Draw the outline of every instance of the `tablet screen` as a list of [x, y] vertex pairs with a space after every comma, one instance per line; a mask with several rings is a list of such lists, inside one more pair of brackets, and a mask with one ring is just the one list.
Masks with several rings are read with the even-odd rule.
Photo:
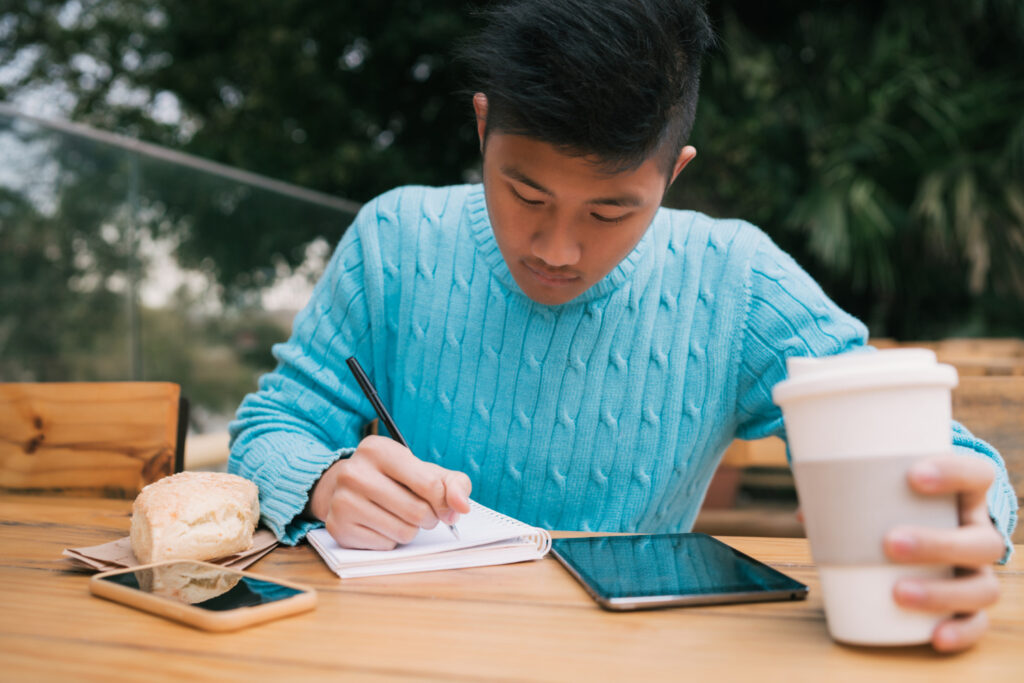
[[[784, 599], [804, 597], [807, 588], [801, 583], [707, 535], [690, 533], [684, 534], [628, 535], [557, 539], [553, 541], [553, 551], [599, 599], [612, 600], [619, 598], [652, 598], [656, 596], [718, 596], [729, 594], [773, 593]], [[706, 604], [712, 600], [694, 600]]]

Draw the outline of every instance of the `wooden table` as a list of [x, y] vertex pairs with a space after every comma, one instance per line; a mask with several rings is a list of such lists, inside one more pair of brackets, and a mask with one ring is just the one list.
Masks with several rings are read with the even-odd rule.
[[1018, 546], [1014, 563], [1000, 569], [1003, 600], [990, 613], [992, 627], [980, 646], [957, 656], [940, 656], [926, 647], [892, 649], [847, 647], [832, 642], [826, 632], [818, 580], [804, 539], [725, 538], [727, 542], [810, 585], [810, 597], [804, 602], [685, 608], [618, 614], [601, 611], [554, 559], [515, 565], [342, 581], [331, 573], [308, 546], [278, 549], [252, 567], [253, 571], [312, 584], [320, 593], [315, 612], [229, 634], [207, 634], [89, 595], [86, 574], [71, 570], [60, 556], [62, 548], [95, 545], [127, 534], [130, 506], [124, 501], [40, 498], [8, 496], [0, 498], [0, 680], [85, 679], [337, 680], [343, 678], [502, 680], [780, 680], [1019, 681], [1024, 680], [1024, 547]]

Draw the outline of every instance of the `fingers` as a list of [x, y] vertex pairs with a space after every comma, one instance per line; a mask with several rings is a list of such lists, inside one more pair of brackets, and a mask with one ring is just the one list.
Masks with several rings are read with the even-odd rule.
[[407, 488], [373, 467], [372, 463], [357, 462], [352, 464], [346, 471], [339, 476], [339, 488], [344, 491], [361, 496], [416, 528], [433, 528], [438, 523], [438, 517], [431, 506]]
[[326, 528], [340, 545], [357, 548], [382, 550], [393, 549], [396, 545], [410, 542], [419, 531], [418, 527], [399, 518], [387, 510], [366, 499], [350, 491], [341, 490], [333, 497], [331, 510], [326, 521]]
[[959, 502], [961, 527], [954, 529], [919, 528], [903, 527], [893, 529], [885, 538], [885, 553], [894, 562], [949, 564], [962, 567], [981, 567], [998, 561], [1004, 553], [1004, 543], [988, 516], [986, 494], [994, 476], [994, 469], [990, 463], [972, 457], [956, 456], [945, 456], [926, 459], [915, 464], [908, 474], [909, 485], [917, 492], [930, 495], [957, 494]]
[[438, 513], [439, 518], [447, 524], [452, 525], [457, 523], [460, 515], [470, 512], [469, 496], [472, 486], [468, 476], [463, 473], [440, 468], [445, 491], [443, 503]]
[[318, 518], [326, 520], [328, 532], [343, 546], [372, 549], [389, 549], [412, 540], [420, 528], [433, 528], [441, 518], [452, 524], [459, 514], [468, 512], [471, 483], [467, 476], [418, 459], [405, 447], [390, 439], [379, 437], [366, 437], [351, 457], [332, 466], [324, 476], [328, 483], [323, 487], [318, 482], [313, 495]]
[[332, 523], [336, 519], [332, 516], [328, 520], [325, 527], [338, 544], [342, 547], [365, 550], [392, 550], [398, 545], [394, 540], [367, 527], [357, 524], [347, 524], [343, 522]]
[[958, 494], [962, 523], [977, 523], [983, 518], [987, 520], [986, 494], [994, 478], [995, 472], [993, 466], [988, 462], [975, 458], [955, 455], [930, 458], [917, 463], [913, 466], [908, 474], [909, 483], [914, 490], [924, 494]]
[[936, 650], [942, 652], [957, 652], [970, 648], [981, 638], [988, 626], [988, 619], [985, 611], [980, 611], [973, 614], [955, 617], [941, 623], [933, 632], [932, 643]]
[[456, 513], [467, 514], [470, 510], [469, 497], [472, 489], [472, 485], [468, 476], [461, 472], [445, 470], [444, 478], [445, 488], [445, 500], [448, 508]]
[[907, 608], [940, 613], [957, 613], [974, 612], [995, 603], [999, 597], [999, 586], [995, 574], [990, 567], [952, 579], [936, 580], [905, 579], [898, 582], [894, 588], [894, 597], [897, 604]]
[[996, 473], [991, 463], [976, 458], [952, 455], [925, 459], [915, 464], [908, 473], [908, 483], [915, 492], [928, 495], [955, 495], [958, 503], [961, 527], [953, 529], [897, 527], [885, 536], [884, 545], [885, 553], [894, 563], [941, 564], [977, 570], [951, 579], [906, 579], [898, 582], [893, 590], [894, 600], [903, 607], [937, 613], [955, 613], [956, 617], [943, 621], [933, 632], [932, 645], [939, 652], [955, 652], [969, 648], [981, 638], [989, 623], [983, 609], [999, 599], [999, 585], [990, 565], [1001, 558], [1005, 550], [1003, 541], [988, 516], [986, 495]]
[[899, 527], [887, 534], [884, 543], [885, 552], [892, 561], [903, 563], [942, 564], [977, 570], [955, 578], [930, 580], [908, 579], [898, 582], [893, 591], [894, 600], [903, 607], [938, 613], [955, 613], [956, 617], [943, 621], [933, 632], [932, 645], [939, 652], [955, 652], [969, 648], [981, 638], [989, 623], [983, 609], [999, 599], [999, 585], [990, 565], [1001, 558], [1005, 550], [1003, 541], [988, 516], [986, 495], [996, 473], [989, 462], [965, 456], [943, 456], [924, 460], [915, 464], [907, 475], [910, 487], [919, 493], [929, 495], [955, 495], [958, 502], [961, 527], [954, 529]]
[[390, 440], [377, 437], [382, 443], [376, 442], [372, 455], [378, 468], [383, 474], [407, 488], [430, 506], [437, 516], [446, 508], [444, 475], [447, 471], [434, 464], [425, 462], [415, 457], [410, 450]]
[[455, 522], [459, 513], [469, 513], [469, 494], [471, 490], [471, 482], [465, 474], [443, 468], [435, 464], [421, 461], [406, 448], [390, 442], [391, 447], [383, 447], [375, 454], [381, 472], [410, 490], [414, 494], [429, 505], [437, 519], [441, 519], [450, 524]]
[[930, 564], [946, 564], [968, 568], [981, 567], [997, 562], [1004, 553], [1003, 540], [987, 518], [985, 524], [974, 524], [953, 529], [946, 529], [919, 527], [898, 527], [887, 534], [884, 541], [884, 549], [889, 559], [899, 563]]

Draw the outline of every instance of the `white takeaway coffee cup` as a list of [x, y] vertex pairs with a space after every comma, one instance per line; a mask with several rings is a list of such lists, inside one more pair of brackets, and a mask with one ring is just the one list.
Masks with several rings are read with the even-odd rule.
[[918, 459], [952, 453], [951, 390], [959, 382], [954, 367], [937, 363], [934, 352], [922, 348], [877, 351], [866, 350], [822, 358], [788, 358], [788, 378], [773, 389], [773, 399], [782, 409], [802, 513], [821, 583], [828, 630], [836, 641], [860, 645], [909, 645], [929, 642], [936, 625], [948, 616], [903, 608], [895, 603], [892, 592], [898, 579], [952, 577], [952, 567], [937, 565], [905, 565], [890, 563], [884, 555], [883, 538], [896, 525], [954, 528], [959, 524], [955, 495], [927, 496], [914, 493], [907, 482], [907, 472]]

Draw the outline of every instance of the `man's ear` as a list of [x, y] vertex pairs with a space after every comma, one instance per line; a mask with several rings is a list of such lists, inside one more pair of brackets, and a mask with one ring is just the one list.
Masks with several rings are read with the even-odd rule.
[[688, 145], [682, 148], [678, 157], [674, 165], [669, 185], [671, 185], [682, 170], [687, 165], [696, 157], [697, 153], [695, 147]]
[[486, 95], [478, 92], [473, 95], [473, 105], [475, 113], [479, 141], [480, 145], [481, 153], [483, 152], [486, 129], [486, 123], [488, 108], [488, 101]]

